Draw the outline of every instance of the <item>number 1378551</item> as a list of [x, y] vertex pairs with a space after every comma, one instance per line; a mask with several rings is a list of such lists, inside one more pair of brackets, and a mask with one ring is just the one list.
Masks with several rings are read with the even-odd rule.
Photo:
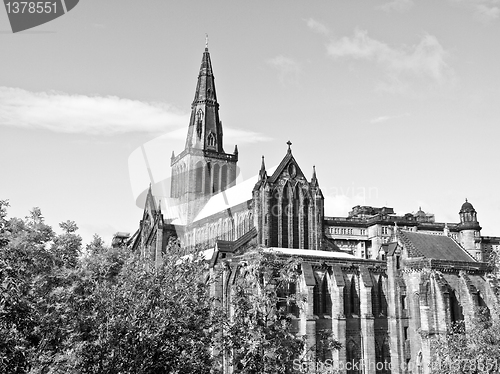
[[8, 13], [56, 13], [57, 9], [57, 2], [8, 2], [5, 3]]

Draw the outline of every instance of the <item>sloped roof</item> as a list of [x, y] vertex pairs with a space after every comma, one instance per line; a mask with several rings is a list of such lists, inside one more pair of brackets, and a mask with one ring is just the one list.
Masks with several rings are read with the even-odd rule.
[[413, 257], [424, 257], [429, 259], [433, 259], [466, 262], [476, 262], [476, 260], [471, 256], [451, 238], [447, 236], [427, 234], [412, 232], [401, 230], [398, 234], [400, 239], [409, 247], [409, 254]]
[[[290, 160], [294, 160], [295, 165], [298, 167], [297, 163], [293, 157], [291, 151], [288, 151], [287, 153], [273, 173], [268, 172], [268, 175], [271, 175], [268, 180], [271, 182], [275, 182], [276, 180], [282, 172], [283, 170], [290, 161]], [[300, 173], [302, 173], [301, 170]]]
[[351, 259], [359, 260], [363, 260], [348, 253], [340, 252], [322, 251], [318, 250], [302, 249], [283, 248], [275, 247], [265, 248], [265, 251], [273, 251], [277, 253], [280, 253], [293, 256], [306, 256], [328, 258]]
[[386, 253], [387, 255], [392, 256], [393, 256], [398, 246], [398, 243], [396, 242], [390, 242], [392, 243], [388, 243], [382, 244], [382, 248]]
[[257, 231], [255, 227], [254, 227], [243, 235], [237, 239], [233, 241], [217, 240], [216, 243], [216, 248], [221, 252], [230, 252], [232, 253], [236, 251], [241, 247], [257, 236]]

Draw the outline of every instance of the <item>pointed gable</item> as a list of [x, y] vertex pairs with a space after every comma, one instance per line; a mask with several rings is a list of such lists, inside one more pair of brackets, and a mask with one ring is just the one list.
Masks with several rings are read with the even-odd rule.
[[272, 183], [276, 183], [276, 181], [282, 177], [286, 179], [305, 179], [304, 175], [298, 164], [292, 154], [290, 150], [285, 156], [272, 175], [268, 178], [268, 182]]

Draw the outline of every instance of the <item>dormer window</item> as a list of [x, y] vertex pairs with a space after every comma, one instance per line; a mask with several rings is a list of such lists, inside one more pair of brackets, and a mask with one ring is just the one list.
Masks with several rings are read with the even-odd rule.
[[216, 141], [215, 136], [211, 131], [207, 138], [207, 145], [213, 147], [215, 147]]

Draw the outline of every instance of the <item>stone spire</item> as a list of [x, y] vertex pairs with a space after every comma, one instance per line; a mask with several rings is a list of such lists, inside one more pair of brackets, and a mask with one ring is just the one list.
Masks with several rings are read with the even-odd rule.
[[264, 156], [262, 156], [262, 160], [261, 167], [259, 173], [259, 180], [261, 180], [265, 179], [266, 173], [266, 169], [265, 165]]
[[311, 181], [311, 185], [316, 186], [318, 186], [319, 185], [316, 174], [315, 166], [313, 164], [313, 175]]
[[222, 126], [219, 117], [219, 106], [216, 95], [215, 82], [210, 55], [206, 45], [202, 58], [194, 99], [191, 106], [192, 109], [185, 149], [193, 148], [203, 150], [210, 150], [223, 153]]
[[194, 99], [191, 105], [191, 114], [184, 151], [171, 158], [172, 175], [171, 182], [171, 197], [178, 199], [178, 205], [182, 207], [180, 220], [189, 226], [213, 194], [223, 191], [235, 183], [237, 172], [238, 151], [235, 147], [235, 154], [226, 154], [223, 149], [223, 136], [222, 123], [219, 118], [219, 106], [216, 95], [215, 82], [210, 55], [206, 44], [203, 54], [198, 76]]

